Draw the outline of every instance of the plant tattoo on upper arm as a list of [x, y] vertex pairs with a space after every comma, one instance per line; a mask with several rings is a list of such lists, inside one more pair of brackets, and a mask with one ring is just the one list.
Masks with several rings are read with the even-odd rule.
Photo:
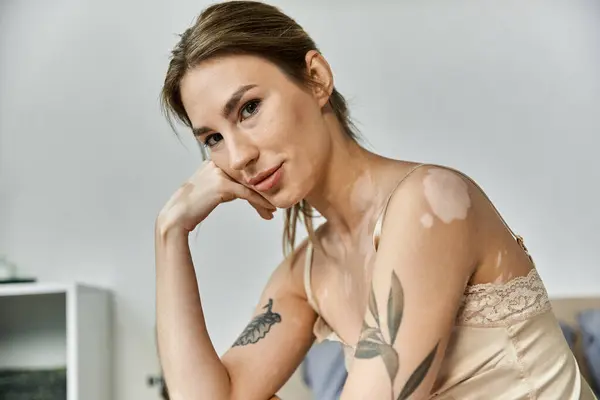
[[[385, 339], [382, 332], [378, 307], [374, 293], [374, 288], [371, 289], [368, 305], [368, 309], [375, 322], [376, 326], [372, 327], [364, 320], [363, 327], [354, 358], [365, 359], [370, 359], [380, 356], [387, 370], [392, 386], [392, 399], [394, 399], [393, 384], [399, 369], [399, 357], [397, 351], [393, 348], [402, 320], [404, 305], [404, 294], [402, 285], [396, 273], [392, 271], [389, 295], [387, 305], [387, 322], [389, 334], [389, 340]], [[406, 400], [417, 389], [424, 379], [428, 372], [435, 357], [439, 342], [412, 373], [402, 389], [396, 400]]]
[[249, 323], [241, 334], [231, 347], [242, 346], [255, 343], [264, 338], [274, 324], [282, 322], [281, 315], [272, 311], [273, 299], [269, 298], [267, 306], [262, 307], [267, 310], [263, 313], [258, 315]]

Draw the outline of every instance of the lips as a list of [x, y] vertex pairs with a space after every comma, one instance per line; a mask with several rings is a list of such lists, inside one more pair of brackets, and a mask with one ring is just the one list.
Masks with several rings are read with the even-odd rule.
[[256, 186], [257, 185], [268, 178], [271, 175], [278, 170], [281, 166], [282, 165], [277, 166], [267, 170], [263, 171], [247, 181], [248, 185], [252, 186]]
[[256, 191], [265, 193], [270, 191], [277, 186], [281, 179], [282, 173], [282, 163], [278, 166], [262, 172], [254, 177], [248, 181], [248, 184], [252, 186]]

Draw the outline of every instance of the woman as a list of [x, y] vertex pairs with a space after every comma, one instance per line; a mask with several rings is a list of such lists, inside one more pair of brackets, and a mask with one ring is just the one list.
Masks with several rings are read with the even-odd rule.
[[[465, 175], [453, 169], [385, 158], [360, 147], [343, 97], [335, 88], [330, 66], [301, 26], [275, 8], [261, 3], [233, 1], [208, 7], [183, 35], [173, 51], [162, 94], [166, 111], [189, 127], [211, 158], [172, 196], [158, 216], [156, 228], [157, 317], [159, 352], [172, 399], [270, 399], [294, 372], [315, 338], [341, 341], [345, 345], [348, 377], [341, 399], [537, 399], [592, 399], [591, 394], [553, 316], [545, 289], [520, 238], [512, 233], [479, 187]], [[289, 254], [273, 273], [259, 301], [253, 320], [222, 358], [217, 355], [207, 334], [188, 243], [188, 235], [218, 204], [236, 199], [246, 200], [264, 219], [271, 219], [276, 209], [286, 209], [285, 249]], [[305, 215], [309, 239], [294, 247], [296, 221]], [[314, 232], [309, 220], [314, 207], [327, 221]]]

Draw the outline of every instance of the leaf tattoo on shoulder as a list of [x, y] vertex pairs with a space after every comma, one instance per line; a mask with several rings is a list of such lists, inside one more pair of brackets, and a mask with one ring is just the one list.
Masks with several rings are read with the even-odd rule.
[[[381, 357], [388, 373], [392, 386], [392, 399], [394, 399], [393, 384], [399, 369], [399, 357], [397, 352], [393, 347], [402, 321], [404, 306], [404, 293], [402, 285], [395, 271], [392, 272], [387, 304], [387, 321], [389, 341], [384, 336], [381, 329], [381, 321], [373, 287], [369, 296], [368, 309], [375, 322], [376, 326], [372, 327], [365, 321], [363, 321], [363, 328], [355, 353], [355, 358], [364, 359], [371, 359], [377, 357]], [[406, 400], [419, 386], [426, 376], [436, 355], [439, 341], [435, 346], [409, 377], [396, 400]]]
[[262, 308], [267, 310], [263, 313], [258, 315], [249, 323], [231, 347], [243, 346], [256, 343], [263, 338], [264, 338], [274, 324], [282, 322], [281, 315], [272, 311], [273, 303], [273, 299], [269, 299], [268, 304]]

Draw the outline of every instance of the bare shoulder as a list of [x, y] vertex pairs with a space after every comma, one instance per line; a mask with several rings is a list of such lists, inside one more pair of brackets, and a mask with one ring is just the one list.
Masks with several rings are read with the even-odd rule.
[[475, 218], [472, 212], [477, 205], [480, 194], [480, 190], [473, 180], [464, 173], [453, 168], [436, 165], [422, 165], [412, 170], [398, 186], [394, 191], [389, 201], [388, 208], [396, 208], [411, 209], [416, 212], [424, 211], [432, 217], [423, 218], [423, 224], [426, 228], [437, 219], [446, 224]]
[[512, 246], [512, 233], [486, 193], [469, 175], [457, 169], [444, 166], [425, 164], [411, 171], [394, 191], [389, 201], [383, 223], [389, 227], [392, 219], [399, 229], [408, 230], [421, 235], [427, 233], [432, 237], [436, 236], [438, 243], [447, 243], [454, 242], [455, 246], [462, 243], [479, 263], [490, 257], [488, 253], [501, 245]]
[[424, 164], [420, 167], [415, 169], [395, 191], [403, 194], [404, 201], [411, 197], [414, 203], [420, 202], [430, 207], [435, 216], [445, 223], [449, 223], [455, 220], [467, 219], [473, 224], [477, 224], [481, 234], [490, 228], [496, 232], [503, 231], [511, 237], [508, 227], [496, 206], [482, 187], [473, 178], [463, 171], [447, 166]]
[[438, 249], [446, 245], [453, 247], [472, 263], [480, 251], [478, 240], [479, 227], [485, 214], [482, 212], [484, 196], [478, 186], [470, 177], [456, 169], [437, 165], [423, 165], [412, 170], [392, 192], [383, 220], [382, 236], [393, 237], [394, 242], [399, 237], [405, 237], [410, 243], [418, 240], [432, 244]]
[[[460, 172], [444, 167], [424, 165], [412, 170], [394, 189], [385, 210], [371, 281], [371, 291], [363, 325], [365, 327], [358, 345], [357, 355], [348, 379], [348, 387], [362, 396], [376, 388], [381, 396], [392, 391], [394, 398], [425, 398], [430, 394], [454, 325], [454, 320], [467, 284], [478, 263], [477, 246], [473, 244], [477, 234], [477, 222], [475, 185]], [[386, 368], [378, 373], [370, 360], [381, 354]], [[375, 340], [385, 351], [380, 354], [369, 350], [371, 340]], [[382, 382], [375, 388], [371, 384], [367, 389], [363, 383], [368, 378]], [[378, 377], [387, 375], [390, 383]]]

